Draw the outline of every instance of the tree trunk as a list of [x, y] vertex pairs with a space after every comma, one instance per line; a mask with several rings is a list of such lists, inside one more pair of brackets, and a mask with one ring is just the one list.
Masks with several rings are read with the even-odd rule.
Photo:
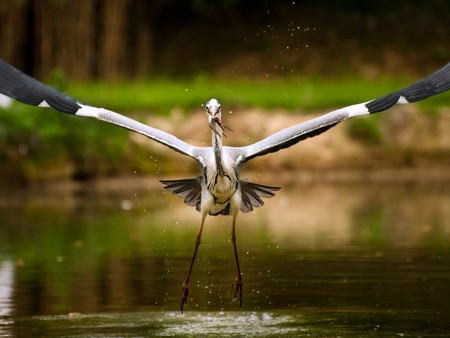
[[103, 2], [100, 10], [101, 28], [99, 44], [99, 53], [98, 76], [103, 79], [117, 79], [124, 75], [123, 72], [126, 68], [125, 56], [128, 51], [126, 48], [126, 36], [127, 22], [129, 18], [128, 13], [130, 1], [126, 0], [116, 0]]

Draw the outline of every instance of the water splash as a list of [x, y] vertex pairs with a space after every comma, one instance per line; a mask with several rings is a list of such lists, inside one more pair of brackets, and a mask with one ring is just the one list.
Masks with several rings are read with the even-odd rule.
[[[166, 323], [166, 327], [160, 332], [162, 336], [199, 336], [241, 337], [282, 336], [290, 335], [295, 336], [298, 332], [299, 328], [292, 325], [296, 320], [292, 317], [288, 315], [275, 314], [268, 312], [241, 312], [214, 312], [212, 313], [195, 313], [182, 316], [175, 314], [167, 314]], [[173, 319], [172, 323], [169, 318]]]

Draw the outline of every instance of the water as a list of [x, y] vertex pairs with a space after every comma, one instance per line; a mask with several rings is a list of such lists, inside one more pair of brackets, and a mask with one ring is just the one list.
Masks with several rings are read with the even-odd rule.
[[205, 226], [203, 239], [193, 273], [190, 293], [184, 316], [179, 313], [180, 290], [192, 253], [200, 215], [167, 192], [146, 188], [144, 179], [140, 187], [117, 188], [70, 187], [66, 189], [26, 190], [14, 189], [1, 191], [0, 200], [0, 336], [95, 337], [189, 336], [196, 337], [229, 336], [233, 337], [364, 336], [437, 337], [450, 335], [450, 184], [443, 182], [424, 182], [420, 184], [306, 184], [292, 182], [256, 212], [238, 216], [237, 240], [244, 280], [244, 301], [242, 311], [234, 300], [231, 286], [237, 275], [230, 238], [231, 218], [209, 217]]

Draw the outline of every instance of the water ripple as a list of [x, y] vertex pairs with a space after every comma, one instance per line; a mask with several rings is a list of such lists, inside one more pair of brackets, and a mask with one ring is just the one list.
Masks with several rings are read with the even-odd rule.
[[285, 335], [298, 333], [300, 329], [294, 324], [299, 322], [291, 316], [287, 315], [278, 315], [267, 312], [258, 313], [254, 312], [248, 313], [222, 312], [216, 313], [200, 313], [188, 314], [184, 316], [179, 316], [175, 314], [167, 314], [165, 327], [160, 332], [160, 336], [176, 336], [180, 335], [187, 336], [230, 336], [261, 337]]

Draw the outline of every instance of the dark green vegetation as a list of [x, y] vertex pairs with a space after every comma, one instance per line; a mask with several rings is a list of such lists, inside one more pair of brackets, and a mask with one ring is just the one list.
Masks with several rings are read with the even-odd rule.
[[[159, 79], [148, 81], [109, 83], [105, 82], [75, 83], [66, 86], [71, 96], [81, 98], [90, 104], [115, 110], [120, 112], [139, 111], [146, 111], [163, 115], [167, 115], [175, 106], [186, 112], [200, 108], [205, 101], [212, 97], [216, 97], [222, 101], [225, 109], [247, 108], [254, 107], [265, 109], [273, 109], [280, 108], [295, 111], [300, 110], [310, 112], [319, 111], [323, 109], [336, 108], [356, 103], [363, 102], [408, 85], [417, 78], [412, 77], [404, 78], [390, 78], [386, 76], [373, 79], [368, 79], [361, 76], [342, 76], [338, 78], [313, 77], [301, 76], [262, 80], [248, 79], [227, 80], [208, 76], [198, 76], [194, 78], [181, 80]], [[435, 110], [449, 103], [445, 94], [420, 103], [424, 107]]]
[[320, 0], [316, 1], [240, 0], [207, 1], [203, 0], [157, 0], [153, 1], [125, 0], [110, 1], [104, 0], [50, 0], [44, 1], [15, 0], [0, 2], [0, 37], [2, 42], [1, 57], [38, 78], [46, 78], [57, 67], [73, 79], [87, 80], [98, 79], [118, 80], [126, 78], [146, 78], [160, 75], [182, 77], [203, 73], [230, 78], [255, 77], [264, 78], [267, 74], [284, 77], [293, 74], [318, 74], [326, 77], [352, 73], [387, 73], [398, 74], [406, 73], [423, 74], [450, 60], [448, 18], [450, 14], [450, 2], [446, 0], [410, 1], [406, 0]]

